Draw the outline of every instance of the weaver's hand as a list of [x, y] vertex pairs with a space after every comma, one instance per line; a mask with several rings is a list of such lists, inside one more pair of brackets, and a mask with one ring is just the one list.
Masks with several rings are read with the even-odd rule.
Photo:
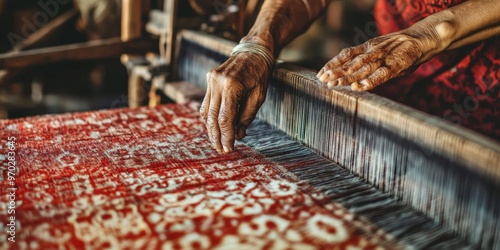
[[420, 64], [434, 56], [438, 45], [432, 34], [428, 35], [421, 32], [415, 32], [407, 30], [402, 31], [383, 36], [374, 38], [361, 45], [343, 50], [323, 67], [317, 75], [320, 81], [331, 86], [340, 86], [351, 85], [352, 90], [369, 90], [393, 78], [410, 73]]
[[222, 65], [210, 71], [207, 75], [208, 86], [206, 95], [200, 109], [201, 115], [206, 124], [210, 141], [216, 150], [220, 153], [224, 152], [227, 153], [234, 149], [234, 143], [235, 139], [243, 139], [246, 135], [246, 129], [254, 119], [258, 110], [264, 101], [267, 93], [267, 79], [270, 73], [270, 70], [265, 61], [261, 56], [251, 53], [239, 53], [231, 57]]

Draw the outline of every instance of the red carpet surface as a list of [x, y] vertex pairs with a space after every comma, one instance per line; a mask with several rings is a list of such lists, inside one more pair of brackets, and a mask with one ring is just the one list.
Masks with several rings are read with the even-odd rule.
[[[384, 249], [388, 236], [376, 228], [360, 220], [341, 206], [332, 202], [277, 164], [272, 162], [243, 144], [238, 142], [235, 153], [220, 156], [211, 148], [197, 110], [197, 103], [184, 106], [167, 105], [154, 108], [124, 109], [0, 121], [0, 158], [2, 169], [0, 187], [1, 249], [267, 249]], [[12, 220], [17, 226], [11, 228]]]

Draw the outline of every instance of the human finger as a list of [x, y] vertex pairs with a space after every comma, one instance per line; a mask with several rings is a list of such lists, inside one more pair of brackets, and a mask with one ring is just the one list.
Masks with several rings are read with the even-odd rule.
[[241, 104], [239, 118], [237, 124], [237, 139], [239, 140], [243, 139], [246, 135], [246, 130], [254, 120], [260, 107], [265, 100], [266, 95], [265, 90], [261, 91], [254, 91], [247, 97], [246, 101]]
[[210, 73], [208, 73], [207, 76], [207, 89], [206, 93], [199, 110], [201, 118], [202, 118], [205, 124], [207, 123], [208, 115], [208, 111], [210, 106], [211, 88], [210, 86], [213, 84], [213, 79]]
[[349, 85], [354, 82], [363, 80], [364, 79], [368, 77], [376, 71], [382, 64], [381, 60], [377, 60], [377, 61], [369, 63], [366, 64], [361, 67], [355, 72], [351, 74], [346, 75], [340, 78], [329, 81], [328, 84], [330, 86], [334, 86], [338, 85], [343, 86]]
[[213, 147], [221, 154], [223, 150], [220, 140], [220, 130], [218, 121], [219, 113], [221, 102], [221, 93], [213, 91], [210, 98], [211, 99], [208, 114], [207, 120], [206, 124], [209, 135], [209, 137]]
[[341, 66], [350, 60], [351, 60], [363, 52], [363, 47], [361, 46], [355, 46], [357, 47], [347, 48], [343, 49], [340, 53], [329, 61], [324, 66], [319, 72], [317, 76], [320, 80], [320, 81], [325, 83], [327, 82], [326, 80], [331, 76], [332, 70], [337, 68]]
[[242, 89], [238, 89], [238, 85], [234, 84], [230, 84], [228, 88], [224, 90], [222, 101], [218, 118], [218, 120], [221, 136], [221, 142], [223, 150], [226, 154], [234, 150], [235, 130], [236, 122], [236, 118], [238, 114], [238, 104], [241, 100], [242, 94]]
[[372, 74], [365, 79], [362, 80], [358, 82], [353, 83], [351, 86], [352, 90], [365, 91], [370, 90], [374, 88], [379, 85], [384, 83], [391, 79], [391, 74], [390, 69], [384, 66], [379, 68]]
[[383, 57], [383, 52], [380, 50], [375, 50], [366, 53], [360, 54], [350, 61], [347, 62], [341, 67], [343, 72], [347, 74], [352, 74], [357, 71], [362, 67], [367, 64], [378, 60]]

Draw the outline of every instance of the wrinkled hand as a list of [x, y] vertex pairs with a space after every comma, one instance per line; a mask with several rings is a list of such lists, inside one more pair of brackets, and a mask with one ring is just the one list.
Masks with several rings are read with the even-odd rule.
[[352, 90], [370, 90], [381, 84], [382, 84], [393, 78], [408, 74], [415, 70], [420, 64], [428, 60], [431, 56], [434, 47], [432, 40], [427, 36], [421, 36], [414, 35], [407, 31], [403, 31], [374, 38], [361, 45], [355, 47], [343, 49], [339, 54], [328, 62], [319, 72], [317, 76], [321, 81], [329, 86], [342, 86], [351, 85]]
[[207, 75], [207, 92], [201, 107], [200, 112], [208, 131], [209, 138], [214, 148], [220, 153], [224, 152], [227, 153], [234, 149], [234, 143], [235, 139], [243, 139], [246, 135], [246, 129], [255, 118], [257, 112], [265, 99], [268, 85], [267, 81], [270, 71], [264, 59], [258, 55], [246, 52], [244, 53], [239, 53], [231, 57], [222, 65], [210, 71]]

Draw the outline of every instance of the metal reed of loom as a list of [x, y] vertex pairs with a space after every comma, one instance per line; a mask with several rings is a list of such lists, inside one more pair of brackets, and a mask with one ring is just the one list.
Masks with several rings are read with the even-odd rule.
[[[305, 145], [319, 155], [323, 156], [344, 169], [343, 178], [337, 179], [340, 169], [333, 170], [321, 164], [313, 166], [307, 164], [291, 172], [298, 173], [306, 171], [305, 175], [297, 175], [333, 198], [415, 248], [426, 249], [430, 247], [458, 249], [469, 244], [474, 248], [500, 249], [500, 143], [442, 120], [370, 93], [352, 92], [347, 86], [330, 89], [317, 82], [313, 71], [280, 62], [271, 80], [266, 101], [259, 112], [259, 119], [284, 132], [296, 141]], [[177, 78], [195, 83], [206, 89], [206, 72], [225, 61], [235, 43], [193, 31], [180, 31], [178, 39], [178, 49], [175, 62]], [[276, 146], [269, 155], [283, 159], [300, 160], [301, 145], [293, 148]], [[273, 134], [253, 129], [252, 133], [259, 133], [268, 138]], [[349, 199], [339, 193], [348, 192]]]

